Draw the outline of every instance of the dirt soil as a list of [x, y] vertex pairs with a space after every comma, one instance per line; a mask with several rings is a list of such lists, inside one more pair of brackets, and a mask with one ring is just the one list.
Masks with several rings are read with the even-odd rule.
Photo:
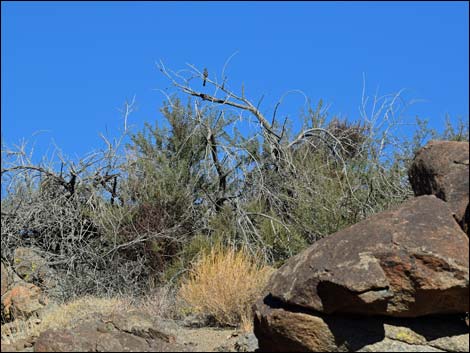
[[186, 345], [192, 348], [194, 347], [194, 351], [205, 352], [212, 352], [219, 351], [218, 348], [224, 346], [233, 347], [237, 338], [240, 334], [237, 330], [206, 328], [187, 328], [181, 327], [178, 331], [177, 340]]

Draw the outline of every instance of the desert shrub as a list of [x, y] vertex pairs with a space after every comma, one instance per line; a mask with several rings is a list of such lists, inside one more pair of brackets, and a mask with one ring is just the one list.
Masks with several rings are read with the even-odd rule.
[[173, 259], [166, 269], [163, 279], [165, 283], [173, 284], [178, 281], [180, 277], [184, 275], [187, 271], [191, 264], [197, 256], [203, 252], [208, 250], [212, 246], [210, 242], [208, 236], [199, 234], [192, 238], [189, 242], [183, 245], [181, 251], [178, 256]]
[[[278, 265], [310, 244], [321, 238], [364, 219], [370, 215], [381, 211], [401, 202], [413, 194], [406, 178], [406, 168], [404, 164], [389, 164], [388, 153], [384, 146], [393, 150], [395, 141], [392, 134], [382, 134], [379, 128], [370, 122], [353, 122], [334, 117], [328, 121], [327, 115], [321, 111], [321, 102], [316, 109], [310, 108], [304, 118], [303, 138], [289, 139], [286, 143], [289, 148], [285, 153], [285, 161], [280, 168], [262, 168], [261, 173], [254, 171], [253, 177], [263, 182], [250, 181], [253, 197], [250, 201], [243, 205], [246, 214], [257, 216], [251, 220], [261, 240], [257, 243], [265, 250], [269, 262]], [[391, 157], [392, 161], [406, 156], [402, 152], [399, 156]], [[264, 153], [265, 158], [270, 158], [268, 154]], [[250, 205], [256, 205], [253, 210]]]
[[442, 134], [438, 134], [438, 139], [442, 140], [459, 141], [469, 141], [469, 120], [459, 117], [455, 125], [452, 123], [449, 115], [446, 115], [445, 128]]
[[131, 135], [131, 139], [127, 146], [129, 160], [125, 166], [126, 178], [121, 186], [122, 193], [126, 195], [124, 207], [130, 210], [130, 216], [120, 222], [118, 227], [102, 227], [110, 238], [118, 238], [121, 244], [130, 244], [121, 249], [129, 258], [144, 258], [149, 273], [161, 278], [165, 273], [175, 267], [172, 263], [178, 262], [184, 248], [205, 224], [206, 220], [203, 214], [207, 210], [206, 197], [202, 191], [210, 189], [212, 181], [202, 165], [205, 157], [205, 151], [207, 142], [201, 124], [189, 105], [184, 106], [178, 98], [170, 103], [165, 103], [161, 111], [168, 126], [146, 124], [143, 130]]
[[212, 317], [216, 323], [222, 326], [241, 326], [247, 328], [252, 321], [251, 306], [259, 296], [273, 270], [272, 268], [259, 263], [244, 250], [236, 250], [232, 247], [215, 246], [195, 263], [189, 274], [182, 283], [179, 294], [185, 303], [192, 312]]
[[[250, 223], [256, 230], [259, 235], [260, 252], [270, 253], [272, 260], [268, 262], [275, 267], [280, 266], [285, 259], [289, 258], [303, 249], [308, 245], [307, 239], [293, 225], [291, 220], [286, 217], [280, 217], [261, 200], [257, 199], [250, 202], [245, 206], [245, 215], [250, 219]], [[291, 210], [284, 210], [289, 212], [291, 215]]]
[[[102, 268], [106, 261], [100, 255], [106, 250], [95, 225], [87, 214], [78, 196], [68, 196], [57, 188], [51, 194], [40, 187], [29, 189], [27, 195], [20, 193], [9, 193], [2, 203], [2, 233], [2, 258], [7, 262], [12, 263], [14, 249], [21, 246], [34, 246], [45, 260], [57, 270], [58, 275], [57, 280], [59, 287], [55, 294], [63, 298], [86, 293], [96, 286], [91, 277], [91, 268]], [[28, 180], [35, 176], [27, 173], [23, 176]], [[24, 188], [24, 183], [18, 182], [15, 188]], [[40, 282], [35, 282], [38, 286], [43, 287]]]
[[[202, 74], [192, 66], [180, 74], [160, 68], [188, 102], [183, 105], [181, 96], [168, 97], [155, 124], [146, 123], [144, 128], [136, 132], [124, 130], [123, 136], [111, 141], [105, 138], [105, 147], [76, 161], [60, 155], [58, 160], [43, 159], [35, 164], [26, 149], [12, 150], [2, 145], [2, 154], [1, 255], [3, 261], [11, 262], [14, 249], [19, 246], [35, 246], [57, 272], [63, 299], [81, 295], [142, 294], [165, 282], [175, 282], [191, 268], [191, 264], [216, 245], [239, 250], [275, 267], [319, 239], [399, 203], [412, 195], [406, 172], [416, 150], [430, 139], [468, 140], [468, 123], [461, 121], [454, 127], [448, 119], [443, 133], [428, 128], [426, 120], [417, 118], [414, 135], [397, 130], [403, 124], [400, 94], [363, 99], [360, 118], [355, 120], [329, 116], [321, 101], [315, 107], [308, 103], [306, 111], [294, 119], [276, 117], [277, 104], [271, 117], [263, 116], [261, 105], [250, 101], [242, 89], [240, 94], [229, 89], [226, 81], [210, 80], [207, 85], [215, 85], [214, 96], [197, 91], [191, 80]], [[125, 122], [133, 103], [125, 105]]]
[[180, 314], [177, 310], [178, 306], [178, 298], [177, 294], [178, 288], [172, 282], [165, 285], [160, 285], [151, 289], [136, 300], [134, 300], [133, 306], [138, 310], [148, 313], [154, 317], [159, 317], [172, 319], [176, 319], [180, 318]]

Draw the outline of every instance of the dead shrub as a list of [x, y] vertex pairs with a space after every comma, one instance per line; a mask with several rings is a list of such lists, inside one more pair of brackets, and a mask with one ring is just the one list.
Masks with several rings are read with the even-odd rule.
[[129, 258], [141, 258], [146, 259], [145, 263], [150, 269], [151, 273], [160, 273], [165, 269], [166, 263], [177, 251], [177, 243], [172, 239], [168, 239], [159, 235], [166, 229], [170, 228], [171, 226], [165, 206], [156, 202], [152, 203], [148, 202], [138, 206], [131, 221], [123, 225], [119, 232], [122, 243], [131, 243], [140, 236], [147, 235], [147, 240], [126, 248], [122, 251], [125, 256]]
[[137, 310], [148, 313], [153, 317], [157, 317], [169, 319], [177, 319], [176, 304], [177, 297], [176, 294], [177, 289], [174, 285], [168, 284], [161, 286], [157, 286], [150, 289], [148, 293], [134, 299], [133, 307]]

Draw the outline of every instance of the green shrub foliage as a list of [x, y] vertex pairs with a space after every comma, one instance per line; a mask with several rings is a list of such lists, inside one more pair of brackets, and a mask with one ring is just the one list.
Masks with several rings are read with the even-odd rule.
[[176, 281], [200, 254], [221, 245], [246, 249], [270, 265], [278, 266], [313, 242], [403, 201], [412, 195], [406, 175], [406, 170], [416, 150], [430, 139], [468, 140], [468, 125], [461, 120], [455, 128], [448, 118], [442, 134], [428, 127], [426, 120], [417, 119], [415, 135], [399, 133], [392, 128], [400, 124], [389, 116], [394, 101], [382, 103], [383, 110], [355, 121], [327, 114], [321, 101], [315, 106], [310, 106], [296, 119], [268, 119], [263, 116], [259, 108], [246, 99], [243, 90], [239, 96], [222, 85], [217, 87], [228, 95], [223, 99], [200, 93], [183, 84], [179, 87], [189, 98], [170, 97], [162, 106], [161, 115], [153, 125], [148, 123], [139, 131], [132, 133], [126, 130], [122, 138], [111, 142], [106, 139], [107, 147], [76, 162], [63, 158], [56, 164], [51, 160], [33, 164], [23, 145], [16, 151], [2, 147], [2, 187], [5, 192], [2, 202], [2, 261], [11, 262], [14, 249], [19, 246], [34, 246], [57, 272], [62, 296], [66, 298], [77, 295], [143, 292], [163, 281]]

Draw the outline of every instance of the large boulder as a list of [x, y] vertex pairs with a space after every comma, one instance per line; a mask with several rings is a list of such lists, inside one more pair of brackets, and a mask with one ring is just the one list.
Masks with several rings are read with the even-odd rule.
[[409, 179], [416, 196], [427, 195], [435, 195], [449, 204], [450, 208], [458, 222], [467, 234], [469, 234], [469, 142], [441, 141], [430, 141], [427, 145], [418, 151], [409, 170]]
[[309, 310], [329, 314], [346, 313], [368, 315], [383, 315], [397, 317], [416, 317], [424, 315], [462, 313], [469, 311], [469, 239], [455, 221], [446, 203], [434, 196], [422, 196], [413, 199], [394, 209], [377, 214], [368, 219], [320, 240], [304, 251], [287, 261], [270, 279], [266, 291], [273, 299], [294, 310]]
[[49, 329], [40, 334], [33, 349], [37, 352], [67, 352], [71, 351], [94, 352], [110, 352], [114, 351], [119, 352], [161, 352], [186, 351], [185, 347], [177, 343], [175, 337], [168, 333], [154, 320], [148, 314], [141, 312], [132, 312], [124, 316], [121, 314], [114, 314], [98, 317], [95, 319], [84, 322], [80, 322], [77, 326], [70, 328], [58, 329]]
[[254, 331], [258, 339], [259, 351], [264, 352], [342, 352], [346, 351], [355, 352], [441, 352], [445, 351], [460, 352], [468, 352], [469, 342], [468, 328], [459, 316], [428, 317], [425, 321], [420, 318], [394, 318], [382, 316], [331, 315], [308, 311], [294, 310], [280, 306], [277, 301], [269, 297], [257, 302], [255, 306]]

